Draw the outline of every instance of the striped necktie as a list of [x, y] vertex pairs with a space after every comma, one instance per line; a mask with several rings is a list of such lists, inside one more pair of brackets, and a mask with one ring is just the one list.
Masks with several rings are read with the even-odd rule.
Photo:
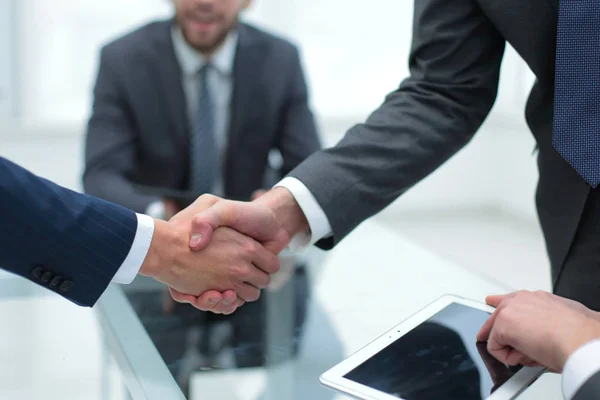
[[219, 161], [218, 148], [215, 136], [215, 110], [208, 79], [208, 73], [212, 68], [210, 64], [205, 64], [200, 71], [200, 89], [198, 107], [194, 120], [195, 122], [192, 130], [190, 152], [191, 167], [190, 174], [190, 190], [199, 193], [209, 193], [213, 191], [219, 172]]

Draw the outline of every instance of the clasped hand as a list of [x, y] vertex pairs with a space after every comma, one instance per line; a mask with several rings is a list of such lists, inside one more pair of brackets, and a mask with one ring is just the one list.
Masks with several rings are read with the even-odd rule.
[[227, 201], [211, 195], [203, 195], [189, 207], [176, 214], [169, 222], [156, 221], [153, 242], [140, 273], [151, 277], [167, 285], [174, 300], [191, 304], [200, 309], [217, 313], [230, 314], [246, 302], [256, 301], [260, 295], [260, 291], [270, 284], [270, 275], [279, 271], [279, 261], [277, 256], [289, 242], [289, 235], [280, 227], [271, 208], [261, 204]]

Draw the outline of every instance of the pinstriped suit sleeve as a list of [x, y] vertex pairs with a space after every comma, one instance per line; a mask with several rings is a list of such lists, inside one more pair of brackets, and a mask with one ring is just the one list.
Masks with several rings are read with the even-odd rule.
[[80, 305], [93, 306], [128, 256], [136, 235], [138, 221], [135, 213], [119, 206], [89, 196], [76, 193], [36, 176], [24, 169], [0, 157], [0, 267], [44, 286]]

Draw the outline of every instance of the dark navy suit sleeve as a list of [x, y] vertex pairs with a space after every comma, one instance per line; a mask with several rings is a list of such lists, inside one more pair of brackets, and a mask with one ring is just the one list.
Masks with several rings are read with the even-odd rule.
[[137, 229], [137, 218], [134, 212], [116, 205], [89, 196], [76, 193], [34, 175], [28, 171], [0, 157], [0, 268], [29, 279], [80, 305], [93, 306], [113, 278], [130, 251]]

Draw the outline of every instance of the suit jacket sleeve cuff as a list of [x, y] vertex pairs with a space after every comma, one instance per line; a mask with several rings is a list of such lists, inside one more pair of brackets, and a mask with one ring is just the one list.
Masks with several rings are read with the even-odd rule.
[[295, 250], [301, 250], [311, 245], [324, 238], [331, 236], [332, 232], [330, 223], [324, 211], [308, 188], [298, 179], [291, 177], [287, 177], [274, 186], [286, 188], [293, 196], [306, 217], [309, 224], [310, 230], [301, 233], [295, 236], [290, 243], [290, 249]]
[[111, 281], [114, 283], [127, 284], [132, 282], [138, 273], [144, 261], [149, 249], [152, 239], [154, 231], [154, 220], [149, 216], [140, 214], [136, 214], [138, 222], [136, 234], [131, 248], [126, 258]]
[[572, 354], [567, 361], [564, 368], [562, 378], [562, 387], [565, 400], [572, 400], [578, 391], [588, 380], [600, 370], [600, 339], [594, 340], [583, 345]]

